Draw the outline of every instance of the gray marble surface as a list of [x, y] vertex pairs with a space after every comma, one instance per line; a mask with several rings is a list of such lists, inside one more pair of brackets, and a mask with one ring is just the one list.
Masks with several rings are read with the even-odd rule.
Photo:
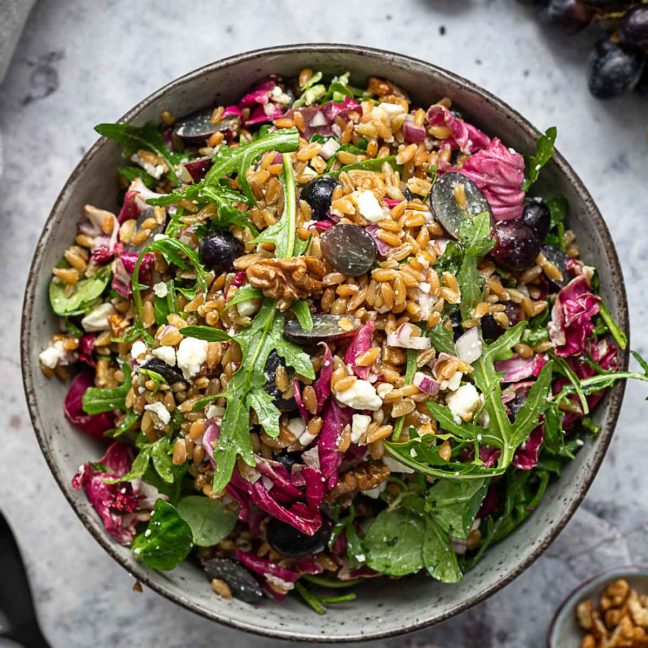
[[[622, 259], [631, 306], [633, 346], [644, 353], [648, 350], [646, 261], [648, 257], [648, 141], [648, 103], [632, 96], [610, 103], [598, 103], [587, 94], [584, 66], [591, 39], [586, 35], [562, 40], [544, 34], [526, 10], [512, 0], [332, 0], [317, 2], [204, 0], [193, 2], [106, 0], [102, 2], [40, 0], [32, 13], [0, 94], [1, 171], [0, 186], [0, 331], [0, 377], [0, 506], [15, 527], [25, 554], [45, 632], [56, 647], [145, 646], [278, 646], [278, 642], [247, 636], [207, 622], [149, 592], [133, 593], [132, 578], [108, 557], [81, 526], [51, 478], [31, 431], [20, 381], [18, 344], [20, 305], [29, 262], [39, 232], [58, 191], [84, 151], [94, 140], [93, 125], [116, 119], [134, 103], [168, 81], [203, 64], [248, 49], [285, 43], [315, 41], [358, 43], [400, 51], [445, 66], [489, 89], [526, 115], [537, 127], [559, 126], [559, 146], [592, 191], [607, 220]], [[630, 384], [614, 442], [603, 467], [581, 509], [545, 555], [511, 585], [480, 606], [440, 626], [405, 638], [376, 644], [383, 646], [497, 647], [512, 648], [541, 646], [553, 609], [578, 581], [610, 565], [648, 560], [648, 485], [645, 387]]]

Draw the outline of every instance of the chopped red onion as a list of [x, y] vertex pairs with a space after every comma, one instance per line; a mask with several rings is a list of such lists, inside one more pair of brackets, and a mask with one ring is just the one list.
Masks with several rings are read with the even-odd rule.
[[440, 383], [428, 375], [421, 372], [416, 372], [413, 377], [413, 384], [419, 388], [423, 392], [432, 396], [438, 394], [440, 387]]
[[431, 346], [431, 339], [423, 336], [413, 336], [414, 328], [410, 323], [404, 323], [395, 332], [387, 335], [387, 342], [388, 346], [420, 350], [429, 349]]

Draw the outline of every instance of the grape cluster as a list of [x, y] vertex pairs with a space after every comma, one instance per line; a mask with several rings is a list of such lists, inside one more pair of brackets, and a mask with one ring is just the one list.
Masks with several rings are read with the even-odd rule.
[[517, 0], [525, 4], [532, 5], [536, 8], [539, 21], [547, 26], [572, 34], [591, 26], [598, 26], [603, 32], [592, 53], [588, 86], [592, 95], [600, 99], [609, 99], [618, 97], [633, 89], [642, 96], [648, 98], [648, 0]]

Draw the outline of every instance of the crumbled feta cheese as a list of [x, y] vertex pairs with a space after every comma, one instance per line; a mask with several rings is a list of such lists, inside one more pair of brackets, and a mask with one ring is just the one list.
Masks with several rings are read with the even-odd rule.
[[152, 412], [155, 414], [162, 424], [166, 425], [170, 422], [171, 418], [171, 414], [170, 413], [163, 403], [159, 402], [144, 405], [144, 409]]
[[340, 145], [335, 139], [331, 138], [325, 142], [320, 151], [319, 155], [326, 160], [330, 159], [337, 152], [340, 147]]
[[442, 380], [440, 383], [440, 391], [456, 391], [460, 386], [463, 375], [461, 372], [457, 371], [447, 380]]
[[373, 499], [377, 499], [387, 487], [387, 480], [385, 480], [372, 489], [362, 491], [364, 495], [365, 495]]
[[154, 164], [140, 156], [138, 152], [130, 156], [130, 160], [134, 162], [140, 166], [150, 175], [159, 180], [163, 174], [167, 171], [167, 167], [166, 163], [158, 164]]
[[185, 378], [189, 379], [199, 372], [207, 357], [208, 342], [204, 340], [200, 340], [195, 338], [187, 337], [180, 342], [177, 352], [177, 365], [182, 371]]
[[168, 293], [168, 288], [166, 282], [157, 282], [153, 287], [153, 291], [156, 296], [160, 298], [165, 298]]
[[385, 213], [383, 209], [374, 194], [371, 190], [359, 190], [353, 192], [350, 197], [356, 205], [361, 215], [368, 221], [372, 223], [377, 223], [385, 218]]
[[148, 349], [146, 343], [141, 340], [136, 340], [132, 345], [130, 353], [133, 359], [138, 360], [147, 353]]
[[153, 356], [161, 360], [167, 364], [171, 366], [175, 366], [176, 362], [176, 351], [174, 347], [168, 346], [162, 346], [157, 348], [152, 351]]
[[460, 387], [454, 392], [450, 394], [446, 397], [446, 403], [452, 413], [464, 421], [470, 421], [481, 405], [481, 397], [474, 385], [470, 383], [466, 383]]
[[225, 409], [224, 407], [211, 404], [208, 409], [206, 415], [208, 419], [214, 418], [221, 417], [225, 414]]
[[406, 112], [403, 106], [399, 104], [386, 102], [381, 102], [378, 106], [378, 108], [388, 114], [390, 118]]
[[319, 176], [318, 172], [310, 166], [306, 166], [303, 171], [302, 175], [308, 178], [314, 178]]
[[456, 345], [457, 357], [464, 362], [471, 364], [477, 360], [482, 355], [483, 345], [478, 331], [475, 327], [460, 336], [456, 341]]
[[303, 434], [306, 429], [306, 425], [303, 419], [299, 417], [296, 417], [289, 420], [286, 426], [288, 430], [294, 437], [299, 438]]
[[414, 470], [391, 457], [387, 456], [383, 456], [382, 460], [384, 465], [387, 466], [391, 473], [403, 473], [410, 474], [415, 472]]
[[85, 315], [81, 321], [81, 325], [86, 332], [96, 332], [98, 331], [109, 330], [110, 327], [108, 318], [116, 313], [116, 311], [112, 305], [108, 302], [99, 305], [86, 315]]
[[352, 419], [351, 440], [353, 444], [358, 444], [363, 436], [366, 432], [371, 421], [371, 416], [359, 414], [353, 414]]
[[239, 315], [244, 316], [251, 316], [255, 314], [259, 308], [259, 300], [247, 300], [236, 305]]
[[394, 389], [394, 385], [387, 383], [380, 383], [376, 388], [377, 394], [382, 398], [383, 398]]
[[304, 447], [309, 446], [317, 437], [317, 435], [311, 433], [310, 431], [306, 430], [298, 439], [299, 443]]
[[294, 589], [294, 583], [286, 581], [277, 576], [267, 573], [264, 574], [267, 581], [276, 589], [283, 592], [287, 592]]
[[66, 354], [66, 351], [62, 341], [58, 340], [44, 350], [39, 355], [40, 362], [46, 367], [51, 369], [55, 369], [59, 361], [63, 360]]
[[357, 380], [353, 386], [346, 390], [336, 394], [337, 400], [341, 403], [357, 410], [364, 410], [377, 411], [382, 405], [382, 400], [378, 395], [375, 388], [369, 381], [363, 380]]

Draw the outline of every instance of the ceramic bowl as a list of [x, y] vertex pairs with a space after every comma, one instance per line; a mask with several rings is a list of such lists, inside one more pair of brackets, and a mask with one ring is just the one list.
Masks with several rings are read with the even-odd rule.
[[551, 623], [547, 637], [547, 648], [579, 648], [581, 640], [584, 634], [576, 619], [576, 607], [582, 601], [591, 599], [593, 603], [598, 604], [599, 596], [609, 583], [618, 579], [625, 579], [640, 594], [648, 594], [648, 565], [631, 565], [608, 569], [587, 580], [572, 591], [559, 607]]
[[[518, 531], [490, 550], [482, 562], [457, 585], [442, 585], [425, 576], [373, 582], [359, 589], [357, 603], [332, 607], [326, 617], [313, 614], [297, 600], [290, 598], [283, 604], [267, 601], [255, 608], [236, 600], [226, 601], [212, 594], [208, 580], [196, 567], [186, 563], [170, 573], [153, 572], [135, 561], [129, 550], [112, 542], [83, 494], [73, 490], [69, 480], [81, 462], [101, 456], [101, 446], [73, 429], [63, 416], [64, 384], [46, 379], [39, 367], [38, 352], [45, 347], [57, 323], [48, 306], [47, 289], [51, 271], [75, 233], [82, 206], [87, 202], [110, 210], [117, 207], [116, 171], [121, 159], [117, 144], [101, 139], [87, 152], [60, 193], [37, 244], [25, 296], [22, 327], [22, 364], [26, 394], [36, 435], [50, 468], [67, 499], [89, 531], [116, 560], [145, 584], [173, 601], [208, 618], [247, 631], [280, 638], [328, 641], [361, 640], [394, 635], [440, 622], [486, 598], [516, 577], [539, 556], [569, 519], [584, 496], [604, 456], [618, 415], [624, 387], [618, 384], [597, 410], [595, 418], [603, 430], [595, 439], [589, 440], [558, 482], [550, 487], [540, 507]], [[361, 86], [369, 75], [384, 76], [407, 90], [415, 103], [425, 106], [447, 95], [467, 119], [521, 152], [533, 151], [538, 131], [515, 111], [495, 97], [466, 80], [426, 62], [388, 52], [360, 47], [327, 44], [284, 46], [242, 54], [206, 66], [172, 82], [138, 104], [121, 119], [136, 124], [157, 119], [162, 108], [181, 116], [217, 102], [226, 105], [237, 99], [254, 82], [272, 73], [293, 77], [306, 65], [332, 75], [350, 71], [355, 84]], [[601, 293], [625, 332], [628, 327], [626, 296], [618, 258], [605, 223], [586, 188], [563, 157], [557, 152], [542, 174], [539, 193], [565, 195], [571, 206], [570, 226], [576, 231], [583, 258], [597, 265], [601, 278]]]

